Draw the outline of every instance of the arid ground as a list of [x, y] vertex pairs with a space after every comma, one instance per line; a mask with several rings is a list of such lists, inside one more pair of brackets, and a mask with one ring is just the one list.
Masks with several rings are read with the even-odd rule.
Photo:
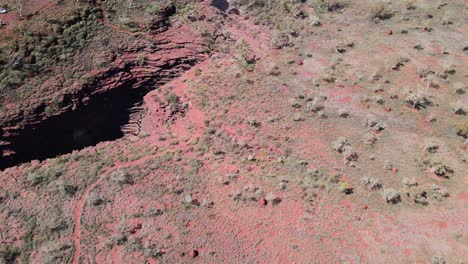
[[214, 0], [132, 0], [88, 1], [8, 0], [0, 3], [9, 13], [1, 14], [0, 41], [0, 263], [432, 263], [467, 263], [468, 259], [468, 70], [468, 2], [463, 0], [399, 0]]

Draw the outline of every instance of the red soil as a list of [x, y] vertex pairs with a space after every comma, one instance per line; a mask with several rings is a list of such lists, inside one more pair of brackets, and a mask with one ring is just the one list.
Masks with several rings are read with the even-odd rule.
[[[94, 180], [86, 181], [73, 173], [83, 166], [77, 161], [68, 165], [60, 179], [83, 186], [63, 207], [63, 217], [70, 220], [74, 230], [67, 236], [74, 244], [72, 263], [186, 263], [429, 263], [434, 256], [443, 256], [450, 263], [467, 259], [465, 220], [468, 216], [466, 164], [459, 157], [467, 152], [460, 148], [461, 140], [452, 131], [453, 124], [463, 119], [449, 112], [454, 97], [452, 83], [440, 80], [440, 89], [427, 91], [428, 97], [439, 105], [420, 109], [411, 108], [403, 101], [407, 94], [402, 87], [415, 90], [426, 83], [418, 74], [420, 64], [438, 70], [447, 61], [438, 57], [444, 46], [454, 49], [453, 40], [464, 39], [459, 33], [450, 31], [450, 39], [438, 35], [418, 36], [429, 32], [415, 32], [404, 38], [392, 24], [391, 30], [356, 19], [356, 24], [325, 23], [293, 48], [274, 50], [270, 47], [271, 30], [243, 17], [231, 15], [223, 26], [229, 45], [244, 40], [249, 45], [249, 55], [258, 58], [253, 69], [246, 69], [234, 54], [219, 52], [143, 97], [148, 112], [141, 123], [141, 135], [103, 143], [71, 155], [106, 153], [98, 158], [105, 164]], [[135, 67], [126, 75], [103, 80], [101, 89], [110, 89], [126, 78], [138, 77], [144, 80], [148, 71], [158, 70], [169, 61], [195, 56], [193, 49], [200, 48], [202, 40], [194, 37], [189, 24], [148, 38], [159, 40], [164, 51], [147, 54], [148, 66]], [[23, 179], [31, 166], [47, 167], [57, 163], [56, 159], [6, 170], [0, 176], [2, 188], [16, 190], [25, 185], [18, 198], [26, 207], [37, 199], [44, 201], [55, 193], [53, 184], [33, 188]], [[359, 158], [351, 164], [331, 146], [338, 137], [345, 137]], [[329, 36], [339, 28], [345, 28], [339, 36], [357, 42], [352, 49], [341, 55], [329, 48], [340, 41]], [[448, 178], [442, 178], [430, 171], [425, 161], [441, 160], [455, 172]], [[430, 42], [431, 37], [438, 43], [431, 46], [431, 52], [420, 54], [412, 48], [415, 41]], [[133, 177], [132, 182], [117, 182], [108, 175], [117, 170], [127, 171]], [[397, 190], [401, 195], [399, 204], [388, 203], [383, 195], [388, 187]], [[434, 183], [450, 190], [448, 197], [434, 198], [431, 189]], [[379, 179], [383, 189], [371, 190], [361, 179], [365, 176]], [[467, 56], [455, 51], [451, 63], [462, 68]], [[377, 132], [369, 127], [369, 114], [386, 126]], [[123, 67], [126, 61], [135, 60], [135, 53], [128, 53], [116, 60], [115, 65]], [[392, 69], [394, 62], [404, 55], [411, 59], [398, 70]], [[426, 191], [428, 205], [415, 204], [415, 197]], [[16, 225], [10, 221], [5, 224], [19, 237], [23, 223]], [[320, 111], [304, 110], [310, 101], [324, 105]], [[42, 247], [32, 254], [39, 263], [47, 251]], [[425, 145], [434, 141], [439, 147], [436, 153], [428, 153]], [[416, 178], [418, 185], [409, 187], [401, 183], [406, 178]], [[376, 138], [376, 142], [368, 144], [362, 139], [365, 134]], [[380, 81], [371, 80], [377, 68], [383, 77]], [[108, 26], [124, 34], [131, 34], [104, 20]], [[271, 76], [270, 71], [275, 65], [282, 74]], [[428, 116], [436, 112], [437, 122], [427, 122]], [[97, 206], [89, 202], [97, 197], [105, 201]], [[328, 82], [322, 76], [336, 76], [336, 81]], [[350, 114], [346, 118], [338, 114], [343, 108]], [[453, 81], [463, 81], [465, 76], [455, 75]], [[301, 107], [291, 106], [294, 99], [300, 103]], [[13, 244], [13, 240], [2, 239], [2, 243]], [[15, 206], [16, 201], [8, 201], [8, 206]], [[60, 203], [55, 196], [50, 202]]]

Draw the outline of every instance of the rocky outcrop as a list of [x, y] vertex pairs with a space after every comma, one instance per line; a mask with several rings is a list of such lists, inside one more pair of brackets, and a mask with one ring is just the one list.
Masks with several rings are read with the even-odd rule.
[[[202, 38], [186, 26], [181, 25], [151, 36], [147, 35], [139, 36], [133, 44], [128, 44], [121, 47], [118, 55], [110, 67], [91, 73], [85, 84], [74, 84], [70, 92], [58, 96], [59, 101], [54, 103], [57, 107], [52, 114], [47, 113], [45, 103], [39, 103], [27, 114], [4, 115], [0, 117], [0, 169], [36, 158], [40, 159], [60, 154], [66, 150], [62, 148], [56, 152], [44, 153], [44, 149], [51, 149], [50, 145], [54, 135], [65, 141], [60, 144], [70, 144], [66, 141], [76, 141], [76, 135], [86, 135], [87, 139], [85, 143], [71, 142], [69, 151], [88, 145], [98, 143], [101, 136], [91, 125], [109, 121], [115, 117], [112, 112], [126, 115], [126, 110], [120, 108], [111, 102], [105, 103], [112, 100], [117, 104], [130, 108], [136, 103], [141, 102], [144, 94], [176, 77], [199, 61], [203, 60], [209, 56]], [[128, 121], [124, 118], [118, 118], [119, 128]], [[88, 118], [107, 119], [99, 121], [95, 120], [86, 125]], [[103, 111], [110, 111], [101, 117], [97, 114]], [[107, 105], [107, 110], [100, 109], [100, 104]], [[36, 153], [36, 148], [42, 149], [42, 153]], [[38, 142], [46, 140], [50, 142]], [[75, 120], [64, 120], [71, 118]], [[112, 99], [107, 100], [107, 96]]]

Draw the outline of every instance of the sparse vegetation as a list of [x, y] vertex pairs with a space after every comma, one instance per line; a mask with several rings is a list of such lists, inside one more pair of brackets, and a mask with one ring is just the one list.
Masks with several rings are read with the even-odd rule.
[[[463, 229], [463, 175], [467, 160], [468, 126], [464, 103], [463, 44], [453, 40], [462, 40], [462, 3], [426, 3], [422, 1], [272, 0], [192, 1], [185, 0], [139, 1], [111, 1], [107, 2], [55, 2], [40, 12], [15, 23], [22, 26], [22, 31], [0, 30], [19, 35], [18, 47], [12, 42], [1, 48], [0, 55], [11, 73], [0, 72], [11, 77], [13, 85], [0, 94], [0, 106], [4, 119], [0, 135], [0, 163], [37, 149], [34, 141], [13, 141], [17, 131], [26, 138], [50, 124], [50, 132], [66, 127], [66, 135], [55, 138], [54, 133], [46, 133], [49, 140], [66, 141], [76, 150], [58, 157], [29, 162], [0, 171], [0, 241], [0, 263], [69, 263], [74, 261], [161, 262], [267, 262], [281, 249], [282, 257], [292, 262], [304, 259], [336, 263], [361, 257], [369, 262], [398, 263], [413, 259], [429, 262], [438, 249], [427, 245], [427, 241], [410, 237], [423, 237], [436, 229], [437, 241], [430, 237], [431, 243], [453, 245], [442, 252], [452, 260], [462, 259], [462, 234], [451, 232]], [[361, 235], [363, 226], [368, 234], [380, 241], [387, 231], [398, 231], [399, 243], [376, 243], [372, 247], [341, 250], [339, 240], [350, 241]], [[102, 119], [92, 113], [116, 105], [125, 105], [126, 112], [108, 111], [109, 127], [100, 125]], [[261, 230], [254, 236], [242, 236], [242, 247], [230, 248], [232, 237], [240, 230]], [[115, 138], [93, 140], [96, 135], [115, 126]], [[61, 119], [69, 110], [78, 121], [76, 127]], [[295, 229], [324, 231], [299, 237]], [[321, 242], [323, 249], [310, 253], [307, 248]], [[125, 101], [139, 88], [136, 103]], [[126, 133], [134, 126], [141, 130], [141, 134]], [[454, 24], [441, 24], [446, 14]], [[369, 25], [369, 8], [373, 20], [381, 25]], [[90, 140], [90, 146], [84, 148], [78, 143]], [[141, 101], [140, 93], [150, 93]], [[282, 239], [271, 240], [273, 233]]]

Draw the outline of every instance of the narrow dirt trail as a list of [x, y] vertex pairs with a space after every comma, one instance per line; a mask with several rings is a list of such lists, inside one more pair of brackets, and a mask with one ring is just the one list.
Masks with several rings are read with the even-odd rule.
[[[78, 201], [75, 207], [73, 217], [74, 226], [74, 230], [72, 238], [74, 242], [75, 251], [72, 262], [74, 264], [78, 264], [80, 259], [81, 251], [81, 217], [89, 192], [104, 181], [110, 173], [107, 170], [99, 179], [85, 189], [82, 195]], [[123, 29], [116, 25], [109, 23], [105, 9], [102, 9], [103, 15], [102, 21], [104, 26], [121, 33], [132, 36], [137, 34], [142, 35], [148, 40], [153, 38], [150, 34], [141, 32], [134, 33], [127, 30]]]
[[[109, 176], [111, 172], [116, 170], [137, 165], [142, 165], [148, 160], [155, 156], [147, 156], [132, 163], [125, 163], [117, 165], [104, 171], [100, 177], [93, 183], [87, 186], [77, 201], [73, 213], [73, 218], [74, 228], [72, 236], [72, 241], [73, 239], [75, 249], [72, 261], [73, 264], [77, 264], [80, 263], [82, 241], [82, 229], [81, 220], [85, 209], [86, 203], [87, 198], [90, 192], [96, 187], [104, 182]], [[109, 28], [117, 32], [131, 36], [140, 35], [147, 41], [152, 41], [155, 37], [149, 33], [143, 32], [131, 32], [116, 25], [109, 22], [107, 17], [107, 13], [104, 7], [102, 10], [103, 16], [101, 21], [105, 27]]]
[[73, 258], [72, 263], [74, 264], [78, 264], [80, 259], [81, 251], [81, 218], [86, 202], [86, 200], [90, 191], [100, 184], [110, 176], [110, 172], [120, 169], [144, 164], [148, 160], [155, 157], [153, 156], [147, 156], [131, 163], [126, 163], [117, 165], [109, 169], [104, 171], [100, 178], [86, 188], [77, 202], [74, 209], [73, 218], [74, 228], [72, 238], [73, 242], [74, 240], [74, 245], [75, 249]]
[[72, 264], [78, 264], [81, 253], [81, 217], [86, 201], [87, 196], [92, 189], [98, 185], [108, 176], [109, 172], [106, 171], [99, 179], [92, 184], [87, 187], [78, 201], [75, 207], [73, 216], [74, 230], [72, 238], [74, 240], [74, 244], [75, 250], [73, 259]]

